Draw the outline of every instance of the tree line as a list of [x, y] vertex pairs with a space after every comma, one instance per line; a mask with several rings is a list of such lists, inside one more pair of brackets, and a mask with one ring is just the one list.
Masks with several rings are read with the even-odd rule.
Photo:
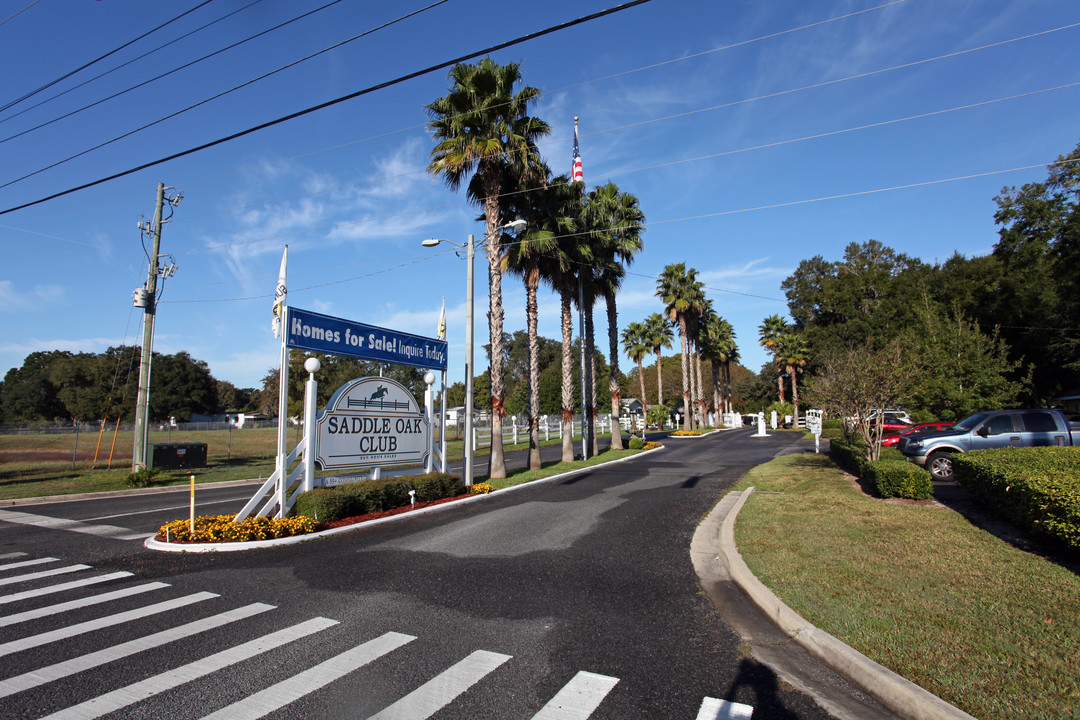
[[[7, 422], [32, 421], [70, 422], [75, 421], [95, 421], [108, 418], [129, 422], [134, 421], [137, 392], [140, 348], [136, 346], [109, 347], [104, 353], [74, 353], [67, 351], [42, 351], [29, 354], [20, 367], [9, 370], [0, 386], [0, 420]], [[214, 415], [230, 410], [251, 410], [260, 403], [260, 392], [253, 388], [238, 389], [232, 383], [213, 379], [207, 364], [183, 351], [170, 355], [153, 352], [149, 415], [152, 420], [174, 419], [184, 423], [194, 415]]]

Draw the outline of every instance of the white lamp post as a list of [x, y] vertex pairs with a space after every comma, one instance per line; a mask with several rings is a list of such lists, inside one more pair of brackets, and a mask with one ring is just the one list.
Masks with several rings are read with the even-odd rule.
[[[472, 486], [474, 465], [473, 456], [473, 419], [474, 406], [473, 389], [474, 367], [474, 331], [473, 318], [474, 296], [474, 266], [475, 244], [473, 235], [469, 234], [465, 244], [459, 244], [445, 239], [429, 238], [422, 241], [423, 247], [434, 247], [443, 242], [466, 250], [467, 267], [465, 365], [465, 437], [464, 448], [463, 481], [466, 487]], [[524, 220], [516, 219], [497, 228], [493, 233], [508, 229], [518, 233], [528, 225]], [[488, 240], [486, 235], [482, 242]]]

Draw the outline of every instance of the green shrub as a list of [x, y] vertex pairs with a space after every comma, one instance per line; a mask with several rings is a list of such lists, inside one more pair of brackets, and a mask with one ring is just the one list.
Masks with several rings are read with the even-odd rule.
[[628, 447], [631, 450], [640, 450], [644, 448], [645, 444], [645, 440], [640, 437], [632, 436], [634, 437], [630, 437]]
[[835, 462], [850, 473], [860, 476], [863, 474], [863, 465], [866, 455], [866, 447], [860, 443], [850, 442], [844, 438], [830, 439], [830, 454]]
[[1056, 539], [1071, 547], [1080, 548], [1080, 447], [1039, 447], [1035, 448], [1006, 448], [959, 454], [953, 457], [954, 476], [960, 485], [996, 513], [1027, 529]]
[[394, 509], [411, 504], [410, 490], [415, 490], [415, 501], [424, 502], [458, 496], [465, 493], [465, 488], [459, 477], [446, 473], [425, 474], [363, 481], [326, 488], [317, 488], [298, 497], [291, 514], [313, 518], [321, 522], [331, 522], [341, 519]]
[[933, 486], [930, 473], [923, 468], [902, 459], [884, 459], [864, 463], [864, 477], [874, 488], [879, 495], [886, 498], [895, 497], [920, 500], [930, 498], [933, 492]]
[[154, 468], [149, 467], [142, 468], [128, 475], [126, 482], [127, 486], [135, 488], [142, 488], [149, 487], [154, 484], [162, 473], [161, 468]]

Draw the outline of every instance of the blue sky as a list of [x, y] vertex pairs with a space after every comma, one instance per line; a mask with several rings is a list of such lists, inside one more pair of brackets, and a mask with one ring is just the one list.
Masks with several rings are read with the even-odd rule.
[[[1047, 165], [1080, 141], [1080, 6], [1073, 0], [655, 1], [494, 53], [494, 60], [520, 62], [525, 82], [544, 92], [533, 111], [553, 128], [540, 149], [556, 173], [569, 170], [574, 115], [580, 116], [581, 148], [587, 186], [613, 181], [638, 197], [648, 220], [644, 246], [618, 298], [621, 325], [660, 310], [654, 280], [666, 264], [683, 261], [698, 270], [719, 313], [733, 323], [745, 365], [756, 371], [765, 360], [756, 331], [764, 316], [787, 311], [780, 284], [805, 257], [840, 258], [846, 245], [873, 239], [929, 262], [988, 253], [996, 240], [993, 199], [1004, 186], [1044, 180]], [[313, 311], [419, 334], [434, 335], [441, 301], [446, 296], [452, 382], [464, 373], [465, 266], [449, 247], [422, 249], [422, 238], [482, 236], [477, 208], [425, 171], [432, 146], [424, 106], [447, 91], [446, 71], [437, 71], [210, 149], [0, 217], [0, 373], [39, 350], [100, 351], [141, 340], [141, 315], [130, 296], [145, 281], [147, 261], [136, 222], [152, 217], [157, 182], [184, 194], [162, 236], [162, 249], [179, 267], [164, 287], [157, 317], [155, 351], [186, 352], [208, 363], [215, 378], [253, 388], [278, 361], [269, 313], [283, 246], [289, 244], [289, 303]], [[309, 0], [215, 1], [0, 114], [0, 186], [0, 212], [472, 52], [616, 5], [594, 0], [504, 3], [452, 0], [24, 180], [12, 181], [432, 3], [339, 2], [304, 19], [40, 129], [36, 127], [325, 4]], [[18, 0], [0, 11], [0, 107], [44, 85], [195, 6], [137, 1]], [[525, 328], [524, 292], [518, 280], [503, 283], [507, 331]], [[477, 256], [477, 343], [486, 343], [486, 260]], [[559, 337], [557, 297], [545, 290], [541, 300], [541, 334]], [[140, 59], [134, 58], [235, 11], [234, 15]], [[596, 331], [602, 339], [607, 325], [600, 311]]]

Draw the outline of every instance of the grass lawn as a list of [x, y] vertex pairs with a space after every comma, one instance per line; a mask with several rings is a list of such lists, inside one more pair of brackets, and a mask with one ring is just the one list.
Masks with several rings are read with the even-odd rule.
[[865, 496], [824, 454], [787, 455], [752, 470], [736, 488], [756, 487], [737, 519], [735, 535], [738, 549], [754, 574], [800, 615], [876, 661], [981, 720], [1080, 718], [1080, 576], [1073, 570], [1017, 548], [969, 522], [964, 516], [937, 504], [889, 502]]
[[[78, 448], [78, 458], [73, 463], [72, 436], [26, 435], [0, 435], [0, 500], [129, 489], [133, 436], [129, 433], [119, 433], [115, 446], [119, 450], [114, 457], [111, 469], [106, 466], [112, 439], [106, 438], [102, 445], [97, 467], [92, 467], [96, 448], [96, 435], [85, 434]], [[187, 484], [193, 474], [198, 484], [237, 480], [268, 478], [274, 472], [277, 432], [275, 427], [257, 430], [174, 432], [150, 432], [149, 443], [207, 443], [207, 467], [163, 472], [154, 480], [154, 487]], [[464, 449], [464, 442], [447, 440], [448, 463], [461, 461]], [[474, 458], [477, 468], [485, 467], [490, 448], [477, 448]], [[518, 435], [524, 442], [504, 444], [504, 452], [528, 449], [528, 435]], [[541, 441], [542, 446], [562, 444], [560, 440], [553, 437], [550, 441]], [[292, 447], [298, 439], [291, 429], [287, 446]], [[341, 471], [316, 471], [317, 475], [340, 475]], [[578, 437], [574, 446], [581, 445]]]

